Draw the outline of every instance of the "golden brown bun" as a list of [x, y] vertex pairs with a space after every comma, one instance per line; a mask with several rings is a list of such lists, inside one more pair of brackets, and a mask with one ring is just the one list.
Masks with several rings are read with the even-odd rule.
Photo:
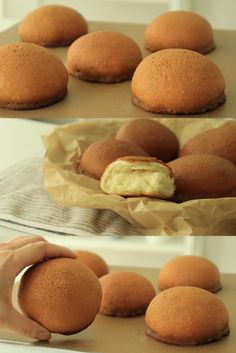
[[153, 157], [125, 156], [118, 159], [108, 165], [103, 174], [100, 181], [100, 186], [103, 191], [108, 194], [116, 194], [127, 197], [128, 196], [135, 196], [137, 197], [146, 196], [164, 199], [169, 199], [173, 197], [175, 192], [175, 182], [170, 168], [163, 162]]
[[69, 72], [74, 76], [82, 80], [107, 83], [122, 82], [120, 81], [130, 80], [137, 66], [142, 61], [142, 55], [139, 47], [130, 37], [118, 32], [107, 32], [96, 32], [90, 33], [76, 40], [70, 47], [68, 51], [68, 64]]
[[109, 271], [108, 266], [104, 259], [95, 253], [88, 251], [82, 250], [78, 250], [74, 252], [77, 254], [77, 260], [79, 261], [90, 268], [97, 276], [98, 277], [100, 277], [108, 273]]
[[148, 305], [155, 295], [155, 290], [151, 283], [144, 277], [138, 274], [131, 272], [115, 272], [104, 276], [99, 279], [102, 287], [102, 301], [100, 309], [100, 313], [106, 315], [112, 316], [129, 317], [141, 315], [145, 313]]
[[95, 274], [86, 266], [80, 263], [76, 259], [60, 258], [45, 261], [33, 266], [26, 271], [21, 280], [18, 297], [20, 306], [22, 310], [27, 316], [36, 321], [52, 332], [64, 334], [72, 334], [81, 331], [90, 325], [94, 320], [99, 309], [102, 296], [101, 286]]
[[218, 66], [205, 56], [193, 51], [182, 49], [165, 49], [148, 56], [139, 64], [133, 76], [131, 85], [132, 91], [132, 102], [144, 110], [159, 113], [177, 114], [200, 113], [213, 109], [225, 101], [225, 93], [224, 95], [225, 83], [224, 78], [222, 73]]
[[68, 74], [64, 65], [60, 59], [48, 50], [38, 45], [26, 43], [17, 43], [0, 47], [0, 67], [2, 68], [0, 74], [1, 87], [0, 94], [0, 107], [12, 109], [32, 109], [50, 105], [64, 98], [67, 92]]
[[209, 260], [205, 258], [197, 256], [178, 256], [165, 264], [160, 271], [158, 277], [158, 285], [160, 289], [164, 290], [172, 287], [181, 286], [189, 286], [198, 287], [209, 291], [214, 293], [221, 289], [220, 276], [219, 270], [215, 264]]
[[99, 141], [94, 143], [87, 148], [84, 152], [81, 158], [79, 167], [79, 171], [88, 175], [94, 177], [98, 179], [102, 176], [107, 166], [115, 160], [120, 157], [127, 156], [148, 156], [148, 154], [140, 147], [125, 141], [120, 141], [113, 139], [114, 140]]
[[194, 154], [181, 157], [167, 164], [171, 167], [171, 169], [177, 185], [177, 192], [175, 197], [177, 201], [183, 201], [200, 198], [208, 198], [227, 197], [236, 196], [236, 166], [229, 161], [219, 156], [207, 154]]
[[213, 37], [213, 31], [209, 22], [203, 17], [196, 13], [184, 11], [174, 11], [162, 14], [154, 19], [147, 27], [145, 31], [145, 47], [153, 52], [164, 49], [173, 48], [179, 48], [193, 50], [205, 54], [211, 51], [215, 48]]
[[29, 42], [48, 47], [58, 47], [70, 45], [77, 38], [87, 33], [88, 27], [85, 18], [75, 10], [69, 7], [58, 5], [45, 5], [31, 12], [24, 18], [19, 27], [19, 34], [22, 41]]
[[189, 140], [187, 142], [183, 147], [180, 153], [180, 157], [181, 156], [192, 154], [214, 154], [222, 157], [230, 161], [236, 165], [236, 122], [229, 122], [224, 125], [218, 128], [211, 129], [200, 134], [195, 136]]
[[151, 302], [147, 310], [145, 320], [147, 325], [147, 329], [146, 333], [158, 340], [166, 343], [178, 345], [196, 345], [218, 340], [229, 334], [229, 313], [223, 302], [215, 295], [203, 289], [185, 286], [168, 289], [158, 294]]
[[121, 126], [116, 135], [115, 138], [119, 140], [131, 142], [139, 146], [145, 150], [150, 156], [155, 157], [165, 162], [169, 162], [177, 157], [179, 149], [179, 144], [178, 140], [176, 136], [169, 128], [155, 120], [151, 119], [133, 119]]

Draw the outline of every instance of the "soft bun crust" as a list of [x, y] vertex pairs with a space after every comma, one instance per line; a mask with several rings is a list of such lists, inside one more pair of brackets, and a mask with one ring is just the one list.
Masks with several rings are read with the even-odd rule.
[[182, 345], [196, 345], [218, 340], [229, 334], [229, 313], [223, 302], [215, 295], [205, 290], [198, 288], [185, 286], [183, 287], [176, 287], [168, 289], [158, 294], [150, 303], [147, 310], [145, 319], [147, 327], [147, 334], [158, 340], [169, 344]]
[[104, 276], [99, 279], [102, 287], [102, 300], [100, 309], [100, 313], [102, 314], [111, 316], [128, 317], [143, 315], [147, 309], [148, 305], [155, 295], [155, 290], [151, 283], [144, 277], [138, 274], [131, 272], [115, 272]]
[[145, 47], [153, 52], [164, 49], [173, 48], [179, 48], [192, 50], [200, 53], [205, 54], [211, 51], [215, 48], [213, 37], [213, 31], [209, 22], [203, 17], [196, 13], [184, 11], [172, 11], [160, 15], [152, 20], [145, 30]]
[[69, 7], [58, 5], [46, 5], [35, 10], [28, 14], [22, 21], [19, 27], [19, 34], [22, 41], [29, 42], [48, 47], [58, 47], [70, 45], [77, 38], [87, 33], [88, 29], [87, 23], [83, 16], [73, 9]]
[[225, 83], [223, 75], [218, 66], [207, 57], [193, 51], [182, 49], [165, 49], [148, 56], [139, 64], [133, 76], [131, 85], [132, 95], [132, 102], [144, 110], [159, 113], [177, 114], [202, 113], [214, 109], [225, 101]]
[[68, 67], [70, 74], [82, 80], [95, 82], [112, 83], [119, 82], [131, 79], [136, 68], [142, 59], [142, 55], [140, 49], [134, 40], [123, 34], [118, 32], [113, 32], [105, 31], [103, 32], [92, 32], [76, 40], [69, 48], [67, 57], [68, 61]]
[[236, 122], [229, 122], [224, 125], [218, 128], [211, 129], [199, 134], [188, 140], [186, 144], [181, 148], [180, 156], [183, 156], [191, 154], [214, 154], [222, 157], [230, 161], [236, 165]]
[[106, 193], [111, 194], [117, 194], [123, 196], [146, 196], [164, 199], [168, 199], [172, 198], [175, 192], [175, 182], [170, 167], [163, 162], [153, 157], [126, 156], [119, 158], [107, 166], [101, 178], [100, 185], [101, 189]]
[[93, 252], [82, 250], [78, 250], [74, 252], [77, 254], [77, 260], [79, 261], [90, 268], [97, 276], [98, 277], [100, 277], [107, 274], [109, 271], [108, 265], [102, 257]]
[[90, 176], [100, 179], [105, 170], [108, 165], [118, 158], [121, 157], [130, 155], [135, 156], [148, 156], [148, 154], [140, 147], [131, 143], [123, 141], [114, 140], [99, 141], [92, 144], [85, 150], [81, 158], [79, 166], [78, 171]]
[[192, 155], [186, 155], [168, 163], [171, 169], [176, 182], [177, 190], [175, 197], [176, 201], [183, 201], [200, 198], [208, 198], [231, 197], [236, 196], [236, 166], [229, 161], [219, 156], [207, 154], [194, 154]]
[[38, 45], [27, 43], [16, 43], [0, 47], [0, 65], [2, 69], [0, 73], [1, 88], [0, 91], [0, 107], [12, 109], [32, 109], [41, 107], [52, 104], [62, 99], [67, 94], [68, 74], [66, 68], [60, 59], [48, 50]]
[[31, 267], [26, 271], [21, 280], [18, 296], [19, 303], [22, 310], [27, 316], [41, 324], [51, 332], [65, 334], [73, 334], [81, 331], [91, 324], [94, 320], [99, 309], [102, 296], [101, 286], [95, 274], [86, 266], [80, 263], [76, 259], [60, 258], [48, 260], [37, 264]]
[[179, 144], [178, 140], [176, 136], [169, 128], [155, 120], [151, 119], [132, 119], [125, 124], [121, 126], [116, 135], [115, 138], [119, 140], [131, 142], [139, 146], [145, 150], [150, 156], [155, 157], [165, 162], [169, 162], [177, 157], [179, 149]]
[[158, 277], [158, 287], [163, 290], [173, 287], [180, 286], [189, 286], [198, 287], [209, 291], [213, 293], [219, 291], [221, 288], [220, 278], [220, 274], [219, 270], [215, 264], [209, 260], [205, 258], [197, 256], [178, 256], [165, 264], [160, 271]]

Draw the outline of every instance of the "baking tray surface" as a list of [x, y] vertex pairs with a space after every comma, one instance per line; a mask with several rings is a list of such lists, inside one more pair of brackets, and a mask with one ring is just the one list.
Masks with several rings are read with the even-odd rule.
[[[112, 84], [89, 83], [70, 77], [67, 97], [60, 102], [51, 106], [39, 109], [27, 111], [13, 111], [5, 109], [0, 109], [0, 117], [11, 117], [44, 119], [59, 118], [89, 118], [93, 117], [102, 118], [138, 118], [163, 116], [164, 115], [145, 112], [132, 104], [130, 100], [131, 94], [130, 85], [130, 81], [120, 83]], [[194, 117], [236, 117], [236, 72], [235, 68], [236, 48], [234, 44], [236, 41], [236, 31], [215, 30], [214, 34], [216, 45], [216, 50], [207, 55], [210, 58], [220, 67], [224, 74], [226, 82], [226, 103], [222, 105], [213, 111], [198, 115], [194, 115]], [[144, 56], [149, 55], [148, 51], [144, 49], [144, 33], [145, 25], [139, 24], [111, 23], [107, 22], [89, 22], [89, 31], [99, 31], [106, 30], [119, 31], [132, 37], [139, 45], [143, 52]], [[0, 33], [0, 45], [3, 45], [19, 41], [17, 29], [17, 24], [4, 32]], [[66, 58], [67, 48], [54, 48], [50, 50], [57, 55], [66, 63]], [[169, 117], [175, 117], [175, 115], [165, 115]]]
[[[155, 353], [159, 352], [164, 353], [235, 353], [236, 341], [236, 307], [235, 303], [236, 283], [236, 274], [222, 274], [222, 281], [223, 289], [219, 292], [216, 295], [224, 301], [230, 313], [230, 324], [231, 332], [229, 336], [219, 341], [208, 344], [188, 347], [168, 345], [157, 341], [145, 334], [144, 316], [132, 318], [119, 318], [104, 316], [99, 314], [96, 318], [94, 322], [89, 328], [82, 332], [71, 336], [65, 336], [54, 334], [49, 343], [37, 343], [37, 346], [53, 347], [75, 351], [80, 351], [98, 353]], [[133, 271], [141, 274], [148, 278], [156, 288], [156, 281], [158, 270], [156, 269], [124, 267], [113, 267], [111, 271]], [[15, 334], [0, 331], [0, 341], [5, 340], [13, 342], [19, 342], [26, 343], [31, 341]], [[14, 301], [16, 301], [17, 285], [14, 291]]]

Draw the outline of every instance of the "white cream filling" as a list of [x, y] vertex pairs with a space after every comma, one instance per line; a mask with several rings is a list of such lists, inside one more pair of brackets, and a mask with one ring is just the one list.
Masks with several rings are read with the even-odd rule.
[[100, 181], [100, 187], [105, 193], [112, 194], [112, 193], [121, 195], [134, 196], [146, 195], [155, 196], [162, 198], [169, 198], [173, 196], [175, 191], [175, 184], [169, 168], [160, 163], [152, 162], [133, 162], [122, 160], [117, 160], [109, 165], [106, 169]]

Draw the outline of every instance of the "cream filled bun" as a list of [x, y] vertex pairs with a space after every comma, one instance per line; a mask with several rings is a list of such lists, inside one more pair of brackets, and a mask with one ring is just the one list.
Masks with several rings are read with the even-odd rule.
[[165, 199], [169, 199], [172, 198], [175, 192], [175, 182], [170, 168], [164, 163], [153, 157], [141, 157], [129, 156], [120, 158], [108, 165], [108, 166], [103, 174], [100, 182], [100, 186], [103, 191], [108, 194], [117, 194], [123, 196], [147, 196]]

